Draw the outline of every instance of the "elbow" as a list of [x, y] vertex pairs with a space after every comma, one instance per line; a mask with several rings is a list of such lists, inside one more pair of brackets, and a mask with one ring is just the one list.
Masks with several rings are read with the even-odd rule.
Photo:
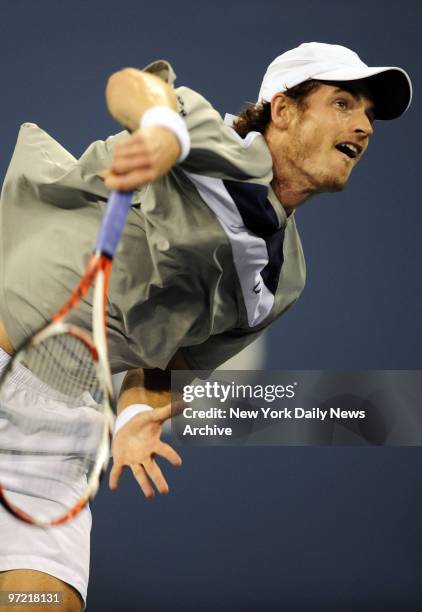
[[130, 68], [123, 68], [110, 75], [107, 82], [105, 92], [106, 103], [109, 111], [114, 118], [120, 120], [125, 103], [125, 99], [127, 99], [127, 95], [133, 87], [134, 73], [137, 70]]
[[112, 116], [123, 125], [135, 130], [139, 125], [139, 119], [149, 107], [163, 105], [177, 110], [177, 101], [173, 89], [161, 79], [153, 75], [134, 68], [124, 68], [112, 73], [107, 82], [105, 94], [108, 109]]
[[139, 121], [148, 103], [148, 87], [144, 72], [133, 68], [124, 68], [110, 75], [106, 87], [105, 95], [107, 107], [111, 115], [123, 126], [132, 131], [136, 130], [139, 126]]
[[107, 82], [106, 89], [106, 97], [109, 95], [113, 95], [113, 93], [123, 87], [127, 87], [129, 82], [134, 78], [133, 74], [136, 70], [132, 68], [127, 67], [119, 70], [110, 75]]

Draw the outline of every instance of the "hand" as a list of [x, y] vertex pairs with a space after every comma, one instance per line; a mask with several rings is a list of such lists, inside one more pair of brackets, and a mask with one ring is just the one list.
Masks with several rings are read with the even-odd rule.
[[115, 145], [111, 166], [102, 173], [106, 185], [109, 189], [120, 190], [132, 190], [157, 179], [167, 173], [177, 160], [181, 150], [179, 141], [173, 132], [166, 128], [158, 126], [148, 126], [139, 129], [123, 141]]
[[153, 497], [155, 493], [152, 484], [157, 488], [158, 492], [164, 494], [169, 492], [169, 488], [160, 468], [155, 460], [156, 454], [168, 460], [173, 466], [181, 466], [182, 460], [178, 453], [169, 445], [160, 440], [162, 424], [172, 416], [172, 408], [174, 414], [180, 412], [186, 404], [182, 402], [175, 402], [164, 407], [137, 414], [125, 425], [119, 430], [114, 439], [112, 447], [113, 461], [113, 467], [110, 474], [109, 485], [112, 490], [117, 489], [120, 477], [125, 466], [130, 467], [136, 480], [147, 498]]

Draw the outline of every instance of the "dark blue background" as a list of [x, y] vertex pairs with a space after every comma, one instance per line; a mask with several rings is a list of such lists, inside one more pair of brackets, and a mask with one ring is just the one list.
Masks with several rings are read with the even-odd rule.
[[[236, 112], [246, 101], [255, 99], [265, 67], [276, 55], [306, 40], [339, 43], [355, 49], [370, 65], [399, 65], [409, 70], [415, 85], [415, 102], [407, 115], [394, 122], [376, 123], [374, 139], [344, 193], [317, 197], [296, 214], [309, 270], [307, 286], [301, 300], [268, 334], [268, 363], [272, 368], [295, 369], [421, 369], [421, 241], [422, 211], [419, 199], [421, 135], [419, 92], [421, 81], [421, 2], [408, 0], [398, 3], [331, 0], [196, 2], [189, 0], [176, 2], [11, 0], [0, 1], [1, 120], [1, 172], [5, 171], [21, 121], [37, 122], [77, 156], [92, 141], [119, 129], [106, 113], [103, 92], [108, 74], [125, 65], [142, 66], [159, 57], [169, 58], [178, 73], [178, 83], [196, 88], [222, 112]], [[422, 610], [422, 514], [421, 449], [247, 448], [183, 448], [184, 466], [180, 471], [165, 467], [172, 489], [171, 496], [146, 503], [128, 475], [116, 494], [104, 488], [94, 505], [91, 581], [88, 603], [89, 612], [136, 611], [161, 612], [167, 611], [362, 610]]]

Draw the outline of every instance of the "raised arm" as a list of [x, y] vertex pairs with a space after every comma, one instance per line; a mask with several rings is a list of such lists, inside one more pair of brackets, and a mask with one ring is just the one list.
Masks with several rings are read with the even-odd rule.
[[189, 147], [189, 136], [183, 120], [177, 113], [177, 101], [173, 88], [155, 75], [132, 68], [126, 68], [111, 75], [106, 86], [106, 102], [110, 113], [119, 123], [133, 132], [126, 140], [116, 145], [111, 166], [104, 173], [105, 183], [109, 189], [130, 190], [157, 179], [168, 172], [175, 163], [187, 154]]

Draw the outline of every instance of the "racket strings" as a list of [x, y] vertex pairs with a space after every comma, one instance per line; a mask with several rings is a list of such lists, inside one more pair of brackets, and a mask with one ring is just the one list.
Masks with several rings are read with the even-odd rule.
[[13, 360], [1, 387], [0, 396], [0, 473], [5, 497], [24, 512], [45, 521], [53, 520], [74, 506], [86, 489], [88, 480], [93, 472], [100, 447], [104, 444], [105, 418], [102, 408], [105, 393], [98, 377], [96, 365], [91, 350], [81, 339], [69, 333], [61, 333], [32, 344], [18, 358]]
[[48, 338], [40, 343], [32, 346], [25, 355], [24, 364], [27, 369], [42, 382], [62, 395], [66, 397], [70, 406], [76, 400], [80, 399], [85, 392], [89, 392], [93, 399], [98, 402], [102, 401], [102, 394], [95, 365], [90, 351], [84, 343], [75, 336], [68, 334], [62, 334]]

